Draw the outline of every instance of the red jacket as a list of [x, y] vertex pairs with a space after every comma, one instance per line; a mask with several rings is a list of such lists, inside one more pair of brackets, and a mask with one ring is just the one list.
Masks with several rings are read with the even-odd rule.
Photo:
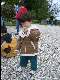
[[28, 12], [27, 8], [23, 6], [21, 6], [17, 14], [16, 15], [16, 19], [20, 19], [20, 17], [24, 14]]

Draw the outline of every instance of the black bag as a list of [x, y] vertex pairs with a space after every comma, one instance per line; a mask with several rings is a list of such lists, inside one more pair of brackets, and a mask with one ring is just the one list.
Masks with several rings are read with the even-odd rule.
[[1, 33], [7, 33], [7, 28], [5, 26], [1, 26]]

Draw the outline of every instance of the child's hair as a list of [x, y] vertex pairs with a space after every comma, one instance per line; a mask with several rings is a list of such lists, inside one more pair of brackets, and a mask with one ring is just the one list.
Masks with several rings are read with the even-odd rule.
[[32, 16], [30, 12], [26, 12], [28, 13], [23, 14], [20, 19], [21, 24], [22, 23], [26, 21], [31, 21], [32, 20]]

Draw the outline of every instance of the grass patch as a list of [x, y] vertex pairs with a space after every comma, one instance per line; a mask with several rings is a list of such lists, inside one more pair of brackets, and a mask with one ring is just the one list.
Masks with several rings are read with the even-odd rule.
[[5, 25], [8, 26], [16, 26], [16, 21], [14, 20], [10, 21], [5, 21]]
[[39, 23], [41, 22], [38, 20], [32, 20], [32, 23], [34, 23], [32, 24]]
[[[16, 21], [14, 20], [10, 21], [5, 21], [5, 25], [8, 26], [16, 26]], [[39, 20], [32, 20], [32, 22], [33, 24], [38, 23], [39, 23]]]

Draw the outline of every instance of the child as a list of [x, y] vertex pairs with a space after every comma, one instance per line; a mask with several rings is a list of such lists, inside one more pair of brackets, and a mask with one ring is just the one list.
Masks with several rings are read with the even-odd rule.
[[25, 14], [20, 18], [21, 26], [22, 24], [22, 29], [19, 33], [19, 37], [17, 41], [17, 50], [19, 50], [20, 54], [20, 66], [22, 67], [26, 67], [29, 59], [31, 63], [31, 69], [35, 71], [37, 70], [37, 58], [38, 46], [38, 42], [40, 34], [39, 28], [35, 27], [31, 25], [32, 21], [31, 14], [29, 12]]

